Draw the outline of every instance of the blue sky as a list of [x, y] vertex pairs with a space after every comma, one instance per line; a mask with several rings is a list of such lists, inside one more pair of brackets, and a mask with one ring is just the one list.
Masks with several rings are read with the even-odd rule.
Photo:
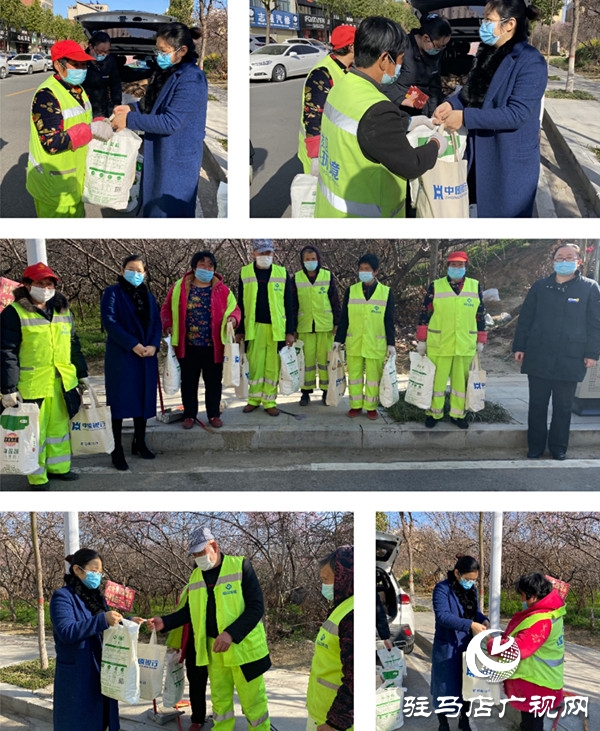
[[[116, 2], [109, 1], [104, 4], [108, 4], [111, 10], [134, 10], [157, 13], [161, 14], [165, 14], [169, 6], [169, 0], [116, 0]], [[54, 13], [67, 18], [67, 7], [71, 5], [75, 4], [75, 0], [54, 0]]]

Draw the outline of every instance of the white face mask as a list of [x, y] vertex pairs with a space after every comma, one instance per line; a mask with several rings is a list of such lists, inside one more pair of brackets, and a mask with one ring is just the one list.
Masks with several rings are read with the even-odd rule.
[[195, 562], [198, 568], [199, 568], [203, 571], [207, 571], [214, 567], [215, 561], [212, 560], [206, 555], [195, 558]]
[[30, 294], [33, 300], [38, 303], [44, 303], [52, 299], [55, 295], [55, 289], [53, 288], [51, 289], [39, 287], [32, 285], [30, 290]]
[[271, 267], [273, 262], [273, 256], [256, 256], [256, 265], [261, 269], [267, 269]]

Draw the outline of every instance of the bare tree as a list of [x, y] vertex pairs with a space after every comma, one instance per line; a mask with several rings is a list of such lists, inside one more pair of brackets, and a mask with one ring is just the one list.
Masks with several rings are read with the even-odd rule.
[[31, 511], [30, 515], [31, 531], [31, 535], [34, 557], [36, 578], [37, 600], [38, 630], [37, 629], [40, 659], [40, 666], [42, 670], [48, 669], [48, 659], [45, 641], [45, 618], [44, 605], [43, 576], [38, 537], [37, 526], [37, 514]]
[[568, 93], [572, 93], [574, 90], [575, 74], [575, 64], [578, 39], [580, 16], [581, 9], [580, 4], [580, 0], [573, 0], [573, 22], [569, 54], [567, 80], [565, 89]]

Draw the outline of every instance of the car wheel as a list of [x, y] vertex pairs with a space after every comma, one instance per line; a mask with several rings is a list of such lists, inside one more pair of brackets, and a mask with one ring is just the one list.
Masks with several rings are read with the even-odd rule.
[[29, 66], [27, 72], [30, 76], [33, 72], [33, 67], [31, 66]]
[[286, 70], [284, 66], [279, 64], [273, 69], [272, 76], [272, 81], [278, 82], [282, 82], [287, 78], [287, 74]]
[[414, 648], [414, 644], [409, 645], [411, 646], [405, 646], [405, 648], [403, 648], [403, 651], [405, 655], [412, 653], [412, 652]]
[[0, 67], [0, 79], [2, 79], [6, 78], [7, 74], [7, 69], [3, 67]]

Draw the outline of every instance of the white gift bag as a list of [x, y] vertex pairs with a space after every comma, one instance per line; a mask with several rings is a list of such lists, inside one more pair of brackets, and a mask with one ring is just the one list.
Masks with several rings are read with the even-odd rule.
[[279, 382], [279, 390], [281, 394], [286, 395], [292, 394], [300, 389], [300, 377], [298, 361], [296, 350], [293, 346], [284, 346], [279, 352], [281, 363]]
[[292, 209], [291, 214], [291, 218], [313, 218], [314, 216], [318, 178], [312, 175], [300, 173], [295, 176], [292, 182], [290, 192]]
[[390, 688], [381, 687], [376, 690], [376, 731], [393, 731], [402, 727], [404, 723], [403, 716], [403, 705], [404, 695], [406, 688], [395, 686]]
[[463, 655], [463, 672], [462, 695], [465, 700], [473, 700], [477, 698], [485, 698], [493, 700], [494, 704], [499, 704], [500, 700], [500, 689], [503, 683], [496, 683], [490, 682], [483, 678], [476, 677], [468, 668], [466, 658], [466, 651]]
[[165, 657], [168, 647], [157, 644], [156, 633], [154, 629], [148, 644], [138, 642], [137, 648], [140, 682], [140, 699], [153, 700], [162, 694], [165, 665]]
[[181, 651], [168, 649], [165, 658], [165, 679], [162, 697], [162, 705], [166, 708], [172, 708], [183, 698], [185, 681], [185, 665], [179, 661]]
[[245, 350], [245, 344], [243, 340], [240, 344], [240, 383], [235, 389], [236, 396], [241, 399], [247, 399], [249, 391], [249, 362]]
[[240, 384], [240, 346], [235, 341], [235, 335], [232, 323], [227, 323], [226, 331], [227, 341], [224, 346], [223, 375], [223, 387], [238, 387]]
[[433, 387], [436, 369], [434, 363], [425, 355], [422, 356], [415, 352], [410, 352], [410, 361], [411, 365], [407, 390], [405, 396], [405, 402], [416, 406], [422, 409], [430, 409], [433, 394]]
[[328, 351], [328, 361], [327, 366], [329, 383], [327, 393], [326, 406], [338, 406], [345, 394], [347, 381], [346, 377], [343, 351], [339, 349]]
[[390, 356], [385, 362], [379, 387], [379, 401], [384, 407], [389, 408], [399, 400], [398, 379], [397, 380], [396, 360], [395, 356]]
[[79, 411], [70, 421], [70, 431], [71, 451], [74, 456], [81, 456], [102, 453], [110, 454], [115, 449], [112, 427], [110, 406], [100, 406], [96, 391], [90, 386], [89, 388], [90, 402], [89, 406], [84, 404], [83, 397]]
[[137, 651], [139, 624], [124, 618], [121, 623], [115, 625], [104, 631], [101, 665], [101, 693], [110, 698], [132, 704], [137, 704], [140, 699], [140, 678]]
[[83, 202], [118, 210], [125, 210], [129, 204], [129, 193], [135, 178], [138, 153], [142, 140], [136, 133], [128, 129], [123, 129], [107, 141], [92, 139], [88, 146], [83, 196]]
[[486, 371], [481, 368], [479, 353], [476, 353], [471, 363], [468, 378], [465, 405], [465, 410], [473, 412], [479, 412], [485, 408]]
[[305, 380], [305, 359], [303, 347], [305, 343], [301, 340], [295, 340], [294, 347], [296, 352], [298, 364], [299, 380], [299, 387], [301, 390], [304, 386]]
[[180, 364], [179, 363], [171, 342], [171, 335], [164, 338], [167, 345], [167, 353], [164, 364], [163, 371], [163, 386], [164, 392], [168, 395], [174, 395], [180, 390], [181, 382]]
[[39, 446], [39, 406], [35, 403], [20, 403], [15, 407], [6, 408], [0, 416], [0, 438], [2, 442], [2, 447], [0, 453], [0, 474], [30, 474], [38, 470]]

